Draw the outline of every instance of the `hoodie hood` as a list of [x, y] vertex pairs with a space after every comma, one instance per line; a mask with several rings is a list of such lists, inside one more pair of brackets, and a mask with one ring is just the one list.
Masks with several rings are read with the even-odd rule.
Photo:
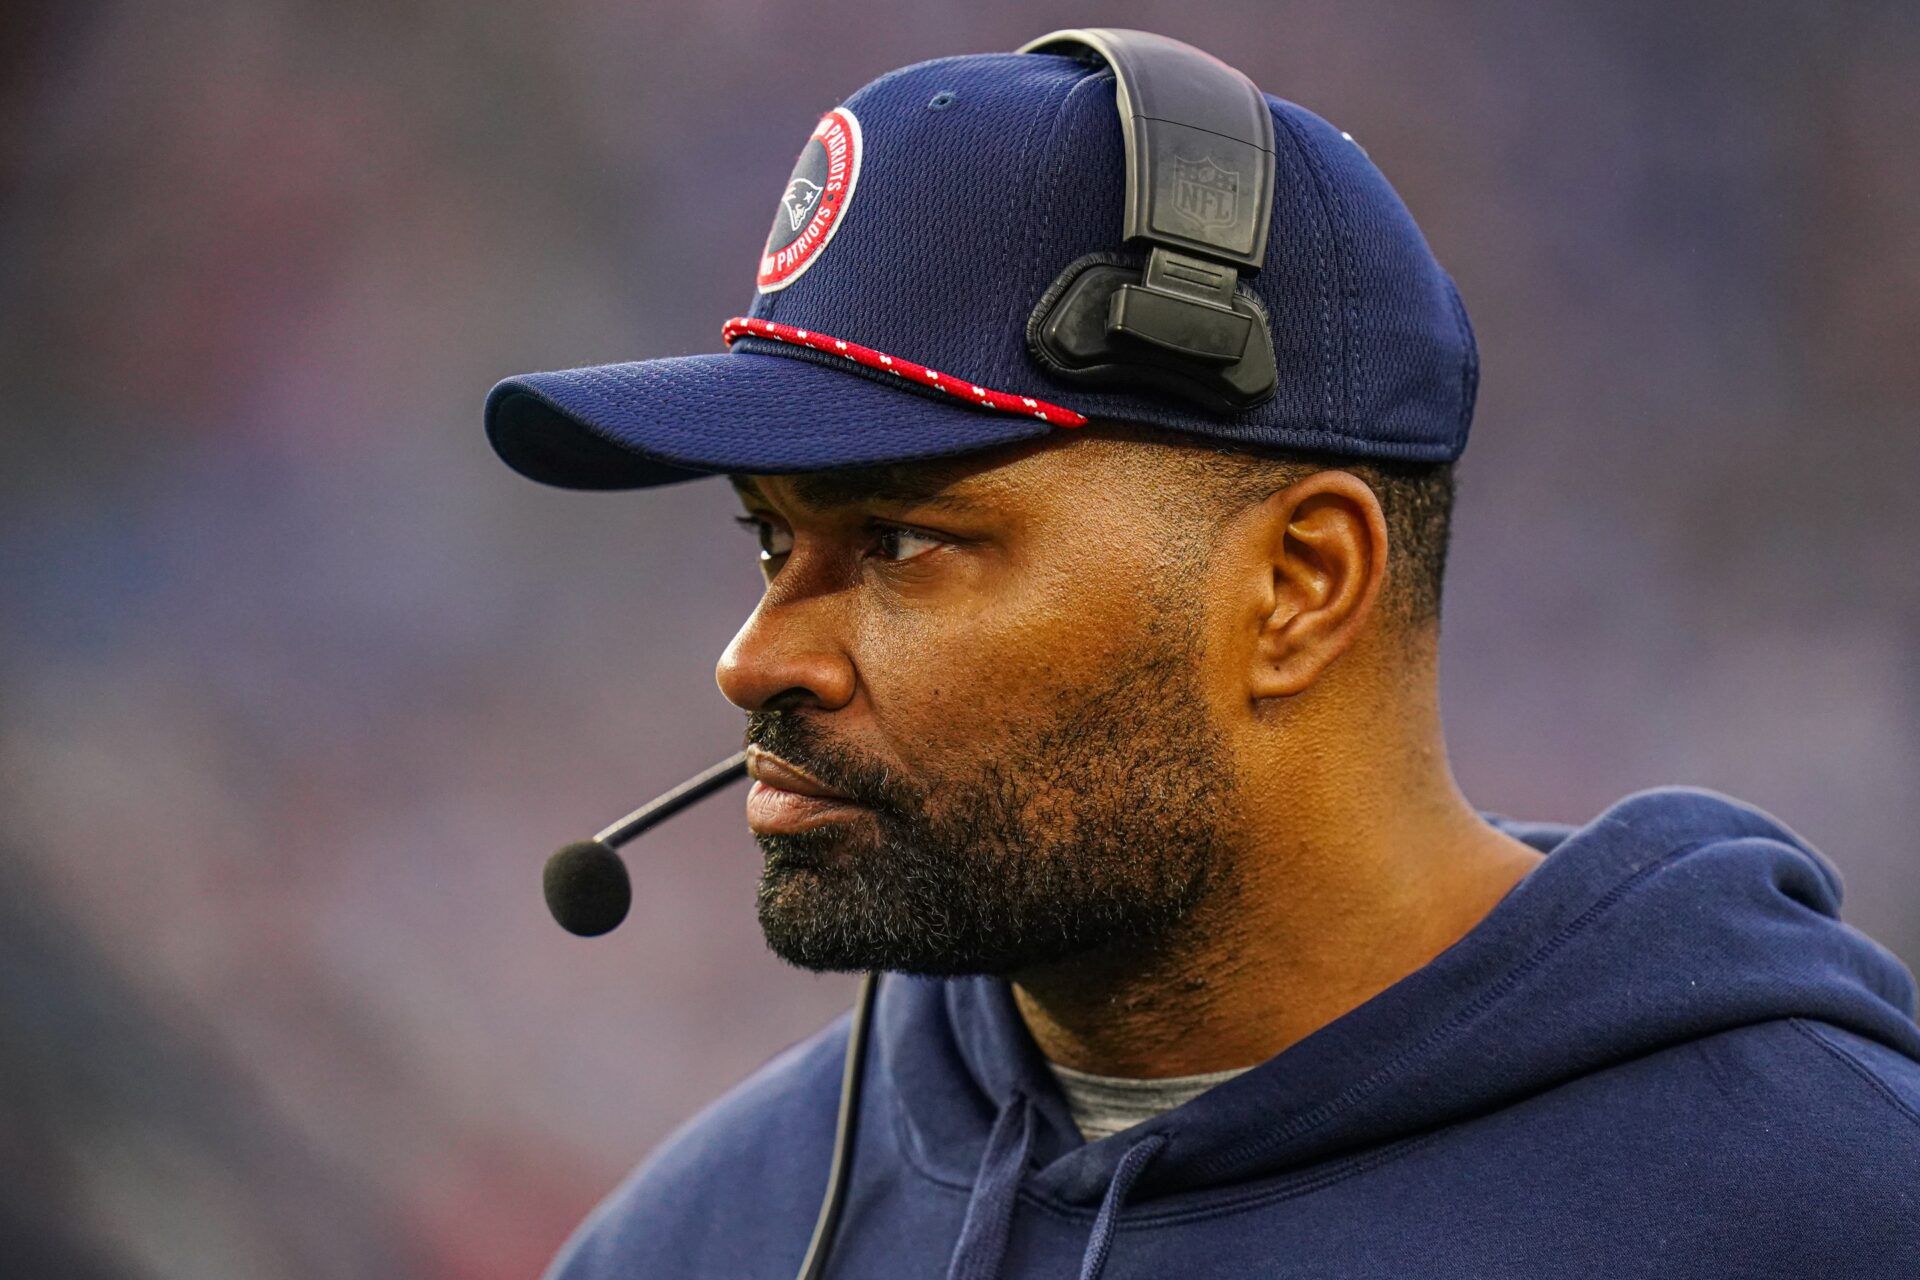
[[1920, 1060], [1913, 979], [1888, 951], [1838, 918], [1842, 886], [1831, 864], [1786, 827], [1756, 808], [1707, 790], [1667, 788], [1630, 795], [1582, 828], [1488, 819], [1548, 855], [1470, 932], [1422, 968], [1264, 1063], [1157, 1118], [1106, 1140], [1084, 1144], [1002, 981], [888, 979], [878, 1012], [878, 1057], [911, 1157], [934, 1177], [963, 1186], [977, 1181], [998, 1123], [1005, 1148], [1009, 1108], [1024, 1109], [1025, 1193], [1069, 1206], [1101, 1205], [1123, 1171], [1129, 1209], [1167, 1195], [1239, 1183], [1352, 1154], [1495, 1109], [1617, 1063], [1749, 1024], [1791, 1018], [1823, 1021]]

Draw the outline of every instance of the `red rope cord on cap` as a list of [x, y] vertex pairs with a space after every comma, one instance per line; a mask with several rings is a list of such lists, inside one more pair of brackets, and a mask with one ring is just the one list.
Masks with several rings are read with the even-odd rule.
[[862, 345], [782, 323], [747, 317], [735, 317], [725, 322], [721, 336], [726, 345], [743, 336], [761, 338], [806, 347], [843, 357], [863, 366], [896, 375], [920, 385], [931, 387], [975, 406], [1015, 414], [1033, 416], [1058, 427], [1079, 427], [1089, 420], [1078, 412], [1034, 398], [986, 388], [906, 359], [892, 356]]

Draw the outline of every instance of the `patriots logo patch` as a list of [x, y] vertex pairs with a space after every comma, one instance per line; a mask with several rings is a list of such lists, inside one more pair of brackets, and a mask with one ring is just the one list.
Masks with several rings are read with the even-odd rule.
[[862, 155], [861, 133], [858, 120], [846, 108], [837, 108], [822, 117], [803, 148], [783, 192], [757, 273], [757, 288], [762, 295], [782, 289], [803, 274], [822, 253], [844, 219], [858, 180]]
[[823, 190], [822, 186], [803, 177], [795, 177], [790, 183], [781, 203], [788, 219], [789, 229], [797, 233], [803, 225]]

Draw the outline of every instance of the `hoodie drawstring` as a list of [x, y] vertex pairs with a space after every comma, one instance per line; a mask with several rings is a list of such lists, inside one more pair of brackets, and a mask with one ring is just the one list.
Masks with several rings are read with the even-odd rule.
[[[1018, 1094], [1000, 1114], [990, 1132], [946, 1280], [1000, 1280], [1010, 1238], [1019, 1187], [1030, 1157], [1034, 1120], [1031, 1104]], [[1098, 1280], [1111, 1251], [1119, 1215], [1134, 1182], [1169, 1140], [1164, 1134], [1151, 1134], [1129, 1147], [1117, 1163], [1098, 1211], [1082, 1261], [1079, 1280]]]
[[1127, 1149], [1117, 1164], [1097, 1214], [1083, 1258], [1079, 1280], [1098, 1280], [1111, 1250], [1118, 1217], [1133, 1183], [1148, 1164], [1169, 1141], [1164, 1134], [1154, 1134], [1143, 1138]]
[[948, 1280], [999, 1280], [1010, 1235], [1018, 1188], [1029, 1158], [1033, 1125], [1032, 1108], [1024, 1097], [1016, 1094], [997, 1118], [987, 1142], [948, 1273]]

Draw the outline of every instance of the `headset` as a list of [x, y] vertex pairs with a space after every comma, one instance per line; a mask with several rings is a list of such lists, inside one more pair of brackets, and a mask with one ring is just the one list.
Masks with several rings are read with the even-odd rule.
[[[1225, 413], [1250, 408], [1274, 394], [1277, 375], [1268, 316], [1240, 280], [1260, 269], [1270, 222], [1275, 171], [1273, 124], [1263, 95], [1244, 75], [1198, 49], [1156, 34], [1097, 27], [1057, 31], [1023, 46], [1018, 52], [1062, 52], [1112, 68], [1126, 149], [1125, 242], [1148, 249], [1144, 267], [1118, 254], [1093, 254], [1068, 265], [1046, 291], [1028, 319], [1028, 344], [1037, 359], [1059, 377], [1098, 385], [1148, 385]], [[548, 907], [561, 926], [583, 937], [604, 934], [621, 924], [631, 907], [631, 880], [616, 850], [662, 821], [747, 775], [744, 750], [704, 771], [586, 840], [564, 845], [546, 861], [542, 883]], [[796, 1280], [823, 1280], [849, 1185], [879, 974], [863, 977], [850, 1022], [829, 1174], [814, 1231]]]
[[1061, 379], [1101, 386], [1150, 386], [1223, 414], [1252, 408], [1275, 394], [1277, 370], [1268, 315], [1241, 280], [1261, 269], [1271, 220], [1276, 168], [1273, 120], [1263, 94], [1245, 75], [1192, 46], [1158, 35], [1132, 30], [1094, 28], [1059, 30], [1028, 43], [1017, 52], [1063, 53], [1112, 68], [1126, 156], [1123, 240], [1148, 252], [1143, 267], [1119, 254], [1094, 253], [1069, 264], [1050, 285], [1028, 318], [1027, 346], [1041, 366]]

